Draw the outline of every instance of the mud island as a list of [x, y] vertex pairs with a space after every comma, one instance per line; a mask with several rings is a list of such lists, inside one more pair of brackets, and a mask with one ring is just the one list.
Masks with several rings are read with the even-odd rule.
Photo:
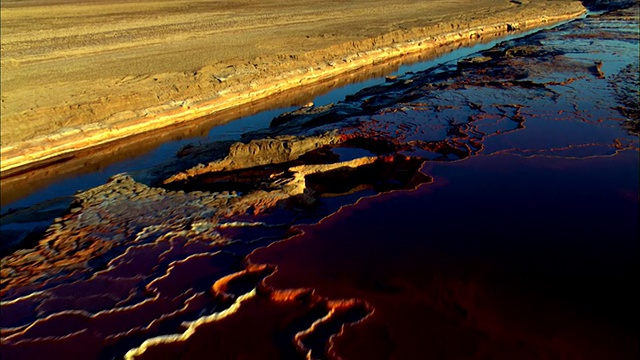
[[356, 69], [410, 53], [427, 51], [445, 44], [484, 38], [573, 18], [585, 12], [580, 1], [510, 1], [506, 0], [420, 1], [365, 1], [331, 2], [317, 6], [305, 0], [230, 1], [118, 1], [100, 2], [76, 0], [38, 1], [2, 1], [2, 140], [1, 169], [5, 175], [12, 169], [30, 166], [84, 149], [182, 122], [193, 121], [201, 116], [244, 105], [261, 98], [337, 76]]

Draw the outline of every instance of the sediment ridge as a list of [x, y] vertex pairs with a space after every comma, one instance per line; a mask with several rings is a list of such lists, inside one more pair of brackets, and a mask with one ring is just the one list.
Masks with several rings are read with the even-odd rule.
[[[509, 6], [504, 5], [493, 12], [480, 12], [474, 16], [458, 17], [451, 23], [437, 22], [430, 26], [396, 30], [382, 35], [291, 55], [275, 54], [256, 58], [240, 66], [226, 66], [228, 74], [220, 75], [220, 65], [204, 67], [197, 71], [156, 76], [150, 75], [122, 88], [111, 88], [112, 94], [107, 98], [92, 98], [90, 94], [81, 96], [74, 106], [49, 106], [26, 111], [13, 111], [3, 103], [1, 166], [0, 170], [5, 178], [18, 171], [32, 168], [65, 156], [70, 156], [80, 151], [169, 126], [193, 121], [204, 116], [249, 104], [257, 100], [316, 83], [329, 80], [358, 69], [410, 54], [428, 51], [447, 45], [485, 39], [567, 20], [580, 16], [586, 11], [579, 1], [551, 2], [546, 1], [520, 4], [506, 2]], [[74, 124], [23, 138], [12, 133], [13, 124], [26, 124], [45, 119], [65, 118], [61, 124]], [[163, 82], [171, 83], [176, 92], [173, 96], [156, 95], [151, 102], [148, 95], [158, 93], [157, 89], [148, 93], [146, 90]], [[10, 66], [8, 59], [3, 59], [3, 68]]]

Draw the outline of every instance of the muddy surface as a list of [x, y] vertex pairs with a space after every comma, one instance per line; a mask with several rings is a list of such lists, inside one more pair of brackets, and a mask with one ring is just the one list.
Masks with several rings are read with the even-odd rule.
[[[638, 217], [639, 154], [637, 104], [638, 65], [637, 6], [589, 17], [420, 72], [389, 78], [386, 84], [368, 88], [328, 106], [307, 106], [274, 118], [269, 129], [244, 134], [241, 142], [198, 144], [184, 148], [176, 162], [113, 177], [107, 184], [74, 195], [71, 203], [60, 201], [2, 215], [4, 229], [16, 227], [9, 243], [3, 228], [2, 288], [2, 358], [194, 359], [215, 354], [222, 358], [318, 358], [322, 359], [491, 358], [637, 359], [637, 329]], [[19, 225], [47, 218], [53, 212], [60, 213], [54, 224], [26, 234]]]

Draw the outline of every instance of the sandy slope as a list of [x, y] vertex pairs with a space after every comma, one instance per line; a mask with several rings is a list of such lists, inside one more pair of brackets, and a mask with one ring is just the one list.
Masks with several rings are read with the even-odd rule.
[[34, 0], [20, 1], [2, 1], [2, 171], [48, 157], [199, 117], [229, 107], [238, 106], [285, 89], [310, 83], [389, 58], [450, 42], [502, 32], [509, 27], [533, 26], [577, 16], [584, 9], [578, 0], [534, 0], [515, 2], [504, 0], [357, 0], [316, 3], [304, 0], [187, 1], [169, 0], [152, 1], [146, 0]]

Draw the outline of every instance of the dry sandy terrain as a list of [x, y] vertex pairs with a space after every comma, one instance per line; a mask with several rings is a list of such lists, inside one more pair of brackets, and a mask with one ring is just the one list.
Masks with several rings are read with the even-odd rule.
[[2, 2], [2, 167], [4, 171], [47, 158], [179, 122], [187, 121], [298, 86], [309, 84], [410, 52], [423, 51], [446, 43], [483, 37], [513, 29], [540, 25], [579, 16], [585, 10], [578, 0], [526, 0], [513, 2], [506, 0], [364, 0], [313, 2], [306, 0], [185, 1], [173, 0], [7, 0]]

